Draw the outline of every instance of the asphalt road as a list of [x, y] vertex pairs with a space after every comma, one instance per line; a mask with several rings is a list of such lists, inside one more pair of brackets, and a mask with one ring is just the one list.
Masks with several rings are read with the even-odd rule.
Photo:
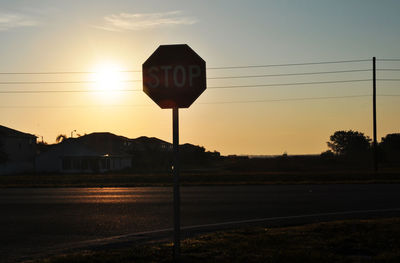
[[[172, 228], [172, 189], [167, 187], [156, 187], [154, 188], [94, 188], [0, 189], [0, 262], [10, 262], [54, 248], [62, 248], [81, 241], [98, 239], [141, 232]], [[357, 218], [382, 216], [400, 216], [400, 184], [338, 184], [336, 185], [279, 185], [182, 187], [182, 226], [186, 232], [196, 229], [217, 229], [226, 226], [225, 222], [234, 222], [229, 225], [252, 222], [262, 222], [266, 224], [302, 223], [343, 218]]]

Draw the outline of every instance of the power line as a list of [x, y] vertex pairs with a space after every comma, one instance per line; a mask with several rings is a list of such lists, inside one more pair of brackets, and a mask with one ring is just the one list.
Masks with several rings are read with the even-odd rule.
[[[353, 63], [356, 63], [370, 61], [369, 59], [362, 59], [358, 60], [353, 60], [331, 61], [308, 62], [302, 63], [296, 63], [280, 64], [258, 65], [231, 66], [213, 67], [208, 67], [207, 70], [230, 69], [253, 68], [281, 67], [294, 66], [316, 65], [327, 64]], [[61, 74], [59, 75], [66, 74], [94, 74], [98, 72], [92, 71], [44, 71], [42, 72], [0, 72], [0, 75], [42, 75]], [[143, 71], [141, 70], [123, 70], [119, 71], [114, 71], [112, 72], [140, 73]]]
[[385, 58], [383, 59], [377, 59], [377, 61], [400, 61], [400, 59], [395, 58], [391, 59]]
[[360, 69], [356, 70], [350, 70], [334, 71], [330, 71], [312, 72], [292, 73], [275, 74], [255, 75], [234, 76], [212, 77], [206, 78], [209, 79], [231, 79], [250, 78], [269, 77], [291, 76], [311, 75], [328, 74], [345, 73], [358, 72], [362, 72], [371, 71], [371, 69]]
[[[8, 81], [4, 82], [0, 82], [0, 85], [12, 85], [16, 84], [20, 85], [31, 84], [82, 84], [99, 83], [96, 81]], [[115, 81], [118, 82], [139, 82], [143, 80], [122, 80], [120, 81]]]
[[377, 79], [377, 81], [400, 81], [400, 79]]
[[[261, 100], [251, 100], [229, 101], [222, 101], [206, 102], [202, 102], [196, 103], [201, 105], [218, 104], [232, 104], [251, 103], [274, 102], [297, 101], [319, 100], [334, 99], [360, 98], [367, 97], [371, 97], [371, 94], [362, 94], [358, 95], [334, 96], [308, 97], [294, 98], [269, 99]], [[126, 105], [122, 105], [119, 104], [115, 105], [82, 105], [60, 106], [25, 106], [27, 105], [21, 106], [0, 106], [0, 108], [6, 109], [9, 108], [36, 108], [40, 109], [55, 108], [85, 108], [108, 107], [152, 107], [152, 105], [138, 104]], [[376, 97], [400, 97], [400, 94], [380, 94]]]
[[210, 70], [231, 69], [236, 69], [253, 68], [257, 68], [278, 67], [299, 66], [313, 65], [330, 64], [349, 63], [353, 63], [366, 62], [371, 60], [369, 59], [363, 59], [361, 60], [352, 60], [332, 61], [314, 62], [298, 63], [278, 64], [261, 65], [257, 65], [237, 66], [217, 67], [212, 67], [206, 68]]
[[[75, 74], [96, 74], [100, 72], [90, 71], [45, 71], [43, 72], [0, 72], [0, 75], [52, 75], [52, 74], [56, 75]], [[120, 70], [118, 71], [113, 71], [111, 72], [126, 73], [140, 73], [143, 71], [139, 70]]]
[[393, 69], [375, 69], [378, 71], [400, 71], [400, 69], [396, 68], [391, 68]]
[[[367, 95], [357, 95], [339, 96], [317, 97], [313, 97], [291, 98], [273, 99], [257, 100], [250, 100], [230, 101], [226, 101], [204, 102], [200, 102], [196, 104], [206, 105], [211, 104], [229, 104], [250, 103], [273, 102], [295, 101], [316, 100], [335, 99], [354, 98], [369, 97], [373, 95]], [[0, 108], [56, 108], [81, 108], [104, 107], [145, 107], [153, 105], [137, 104], [131, 105], [85, 105], [63, 106], [0, 106]]]
[[353, 98], [370, 97], [373, 95], [349, 95], [347, 96], [338, 96], [318, 97], [308, 97], [296, 98], [272, 99], [260, 100], [240, 101], [225, 101], [219, 102], [199, 103], [200, 104], [227, 104], [246, 103], [252, 103], [271, 102], [275, 102], [294, 101], [298, 101], [313, 100], [317, 100], [336, 99]]
[[136, 105], [81, 105], [61, 106], [0, 106], [0, 108], [6, 109], [9, 108], [19, 108], [26, 109], [30, 108], [41, 109], [50, 109], [48, 108], [56, 109], [69, 108], [73, 109], [74, 108], [102, 108], [107, 107], [105, 108], [112, 107], [142, 107], [153, 106], [151, 105], [142, 105], [138, 104]]
[[140, 89], [121, 89], [117, 90], [29, 90], [9, 91], [11, 90], [1, 91], [0, 89], [0, 94], [23, 94], [28, 93], [26, 94], [43, 93], [90, 93], [113, 92], [130, 92], [143, 91]]
[[270, 87], [291, 86], [310, 85], [323, 84], [327, 84], [344, 83], [363, 82], [367, 81], [371, 81], [371, 79], [358, 79], [356, 80], [351, 80], [331, 81], [310, 82], [306, 82], [286, 83], [264, 84], [250, 85], [240, 85], [224, 86], [220, 86], [208, 87], [208, 89], [220, 89], [239, 88], [249, 88], [266, 87]]
[[[372, 71], [369, 69], [360, 69], [356, 70], [351, 70], [331, 71], [309, 72], [296, 73], [276, 74], [249, 75], [230, 76], [214, 77], [210, 77], [206, 79], [212, 80], [217, 79], [231, 79], [254, 78], [272, 77], [291, 76], [314, 75], [327, 74], [346, 73], [357, 72], [361, 72]], [[97, 83], [97, 81], [85, 81], [80, 80], [76, 81], [4, 81], [0, 81], [0, 85], [16, 85], [37, 84], [82, 84]], [[127, 80], [115, 81], [118, 82], [141, 82], [141, 79], [135, 79], [131, 80]]]
[[[324, 84], [347, 83], [371, 81], [370, 79], [360, 79], [356, 80], [349, 80], [331, 81], [309, 82], [284, 83], [266, 84], [244, 85], [217, 86], [208, 87], [208, 89], [219, 89], [242, 88], [248, 88], [269, 87], [292, 86], [311, 85]], [[101, 92], [132, 92], [143, 91], [140, 89], [119, 89], [117, 90], [22, 90], [14, 91], [10, 90], [0, 91], [1, 94], [9, 94], [40, 93], [78, 93]], [[395, 80], [390, 80], [393, 81]]]
[[[298, 66], [329, 64], [355, 63], [366, 62], [372, 61], [369, 59], [360, 59], [358, 60], [351, 60], [329, 61], [308, 62], [300, 63], [274, 64], [256, 65], [231, 66], [211, 67], [206, 68], [209, 70], [236, 69], [255, 68], [281, 67]], [[32, 72], [0, 72], [0, 75], [50, 75], [55, 74], [53, 75], [78, 74], [94, 74], [99, 73], [94, 71], [54, 71]], [[131, 73], [141, 73], [143, 70], [121, 70], [117, 71], [112, 72]], [[382, 59], [377, 59], [377, 61], [400, 61], [400, 59], [389, 59], [386, 58]]]

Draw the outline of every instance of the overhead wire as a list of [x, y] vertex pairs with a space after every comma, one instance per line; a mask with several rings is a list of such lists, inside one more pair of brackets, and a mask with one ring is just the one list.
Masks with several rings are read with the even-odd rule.
[[370, 61], [370, 59], [361, 59], [357, 60], [351, 60], [331, 61], [310, 62], [300, 63], [296, 63], [278, 64], [258, 65], [237, 66], [216, 67], [212, 67], [206, 68], [210, 70], [230, 69], [234, 69], [255, 68], [259, 68], [276, 67], [280, 67], [301, 66], [313, 65], [330, 64], [350, 63], [354, 63], [365, 62]]
[[[362, 95], [357, 95], [335, 96], [329, 96], [311, 97], [289, 98], [274, 99], [254, 100], [225, 101], [203, 102], [196, 103], [199, 104], [204, 104], [202, 105], [211, 104], [229, 104], [250, 103], [273, 102], [296, 101], [316, 100], [337, 99], [354, 98], [369, 97], [373, 96], [369, 94], [360, 94]], [[150, 106], [152, 105], [136, 104], [131, 105], [82, 105], [60, 106], [25, 106], [27, 105], [21, 106], [0, 106], [0, 108], [80, 108], [103, 107], [137, 107], [135, 106], [141, 107]]]
[[386, 69], [375, 69], [378, 71], [400, 71], [400, 69], [398, 68], [389, 68], [391, 69], [388, 68]]
[[[279, 83], [268, 83], [244, 85], [233, 85], [209, 86], [208, 89], [223, 89], [246, 88], [276, 87], [287, 86], [317, 85], [322, 84], [348, 83], [372, 81], [371, 79], [352, 79], [348, 80], [325, 81], [305, 82]], [[348, 70], [322, 71], [291, 73], [269, 74], [247, 75], [210, 77], [207, 79], [212, 80], [232, 79], [253, 78], [274, 77], [293, 76], [348, 73], [373, 71], [370, 69], [350, 69]], [[295, 63], [283, 64], [255, 65], [221, 67], [214, 67], [206, 68], [211, 70], [216, 69], [232, 69], [276, 67], [314, 65], [329, 64], [368, 62], [371, 59], [360, 59], [358, 60], [322, 61], [316, 62]], [[110, 92], [109, 90], [75, 90], [65, 89], [63, 90], [0, 90], [1, 94], [47, 93], [78, 93], [101, 92]], [[82, 84], [95, 83], [98, 81], [80, 81], [6, 81], [0, 82], [0, 84], [5, 85], [45, 84]], [[57, 71], [53, 72], [47, 71], [49, 72], [0, 72], [0, 75], [13, 75], [56, 74], [86, 74], [97, 73], [90, 71]], [[133, 92], [143, 91], [140, 89], [116, 89], [111, 92]], [[377, 69], [377, 71], [400, 71], [400, 68], [384, 68], [382, 69]], [[400, 81], [400, 79], [394, 78], [384, 78], [376, 80], [380, 81]], [[119, 71], [117, 72], [140, 73], [140, 70], [127, 70], [123, 71]], [[122, 80], [118, 82], [138, 82], [143, 80], [137, 79], [131, 80]], [[378, 59], [378, 61], [400, 61], [400, 59]], [[339, 98], [343, 98], [347, 96], [339, 96]]]
[[[309, 97], [291, 98], [272, 99], [254, 100], [249, 100], [227, 101], [202, 102], [196, 103], [203, 105], [222, 104], [241, 104], [271, 102], [301, 101], [326, 100], [336, 99], [359, 98], [372, 97], [372, 94], [360, 94], [358, 95], [332, 96]], [[107, 107], [147, 107], [152, 105], [138, 104], [127, 105], [123, 105], [117, 104], [119, 105], [81, 105], [59, 106], [25, 106], [27, 105], [21, 106], [0, 106], [0, 108], [6, 109], [9, 108], [40, 108], [38, 109], [45, 108], [43, 109], [52, 108], [84, 108]], [[400, 94], [378, 94], [377, 97], [400, 97]]]
[[292, 76], [313, 75], [332, 74], [345, 73], [364, 72], [368, 71], [372, 71], [372, 69], [358, 69], [356, 70], [350, 70], [330, 71], [311, 72], [293, 73], [272, 74], [248, 75], [232, 76], [213, 77], [209, 77], [206, 79], [233, 79], [248, 78], [252, 78], [273, 77]]
[[331, 81], [327, 81], [309, 82], [305, 82], [285, 83], [263, 84], [247, 85], [239, 85], [221, 86], [217, 86], [207, 87], [210, 89], [222, 89], [243, 88], [252, 88], [267, 87], [271, 87], [292, 86], [310, 85], [325, 84], [346, 83], [371, 81], [371, 79], [355, 79], [353, 80], [349, 80]]
[[[359, 59], [355, 60], [349, 60], [327, 61], [308, 62], [298, 63], [274, 64], [247, 65], [231, 66], [207, 67], [207, 70], [235, 69], [256, 68], [282, 67], [299, 66], [315, 65], [332, 64], [355, 63], [366, 62], [370, 62], [372, 59]], [[98, 72], [92, 71], [54, 71], [32, 72], [28, 71], [26, 72], [0, 72], [0, 75], [50, 75], [55, 74], [53, 75], [62, 74], [94, 74]], [[118, 70], [112, 72], [131, 73], [141, 73], [142, 70], [137, 69], [135, 70]], [[393, 59], [389, 58], [385, 58], [381, 59], [377, 59], [377, 61], [400, 61], [400, 59], [394, 58]]]
[[0, 94], [24, 94], [47, 93], [92, 93], [111, 92], [130, 92], [143, 91], [140, 89], [128, 89], [108, 90], [94, 90], [96, 89], [91, 90], [87, 89], [89, 90], [0, 90]]
[[400, 79], [377, 79], [377, 81], [400, 81]]
[[[300, 76], [313, 75], [334, 74], [345, 73], [364, 72], [371, 71], [371, 69], [356, 69], [352, 70], [328, 71], [307, 72], [295, 73], [271, 74], [246, 75], [231, 76], [209, 77], [206, 79], [211, 80], [233, 79], [252, 78], [276, 77], [291, 76]], [[0, 81], [0, 85], [16, 85], [37, 84], [79, 84], [98, 83], [94, 80], [76, 80], [74, 81]], [[120, 80], [116, 82], [141, 82], [143, 79], [129, 79], [125, 80]]]
[[[216, 86], [211, 86], [206, 89], [223, 89], [246, 88], [254, 88], [269, 87], [292, 86], [310, 85], [325, 84], [347, 83], [371, 81], [371, 79], [359, 79], [355, 80], [350, 80], [330, 81], [308, 82], [285, 83], [265, 84], [243, 85], [238, 85]], [[109, 92], [109, 90], [98, 90], [92, 89], [94, 90], [0, 90], [0, 93], [5, 94], [13, 94], [34, 93], [79, 93], [102, 92]], [[142, 89], [116, 89], [111, 92], [133, 92], [142, 91]], [[391, 81], [397, 81], [392, 79]]]
[[[212, 67], [208, 67], [207, 70], [230, 69], [258, 68], [277, 67], [301, 66], [311, 65], [332, 64], [349, 63], [353, 63], [366, 62], [371, 60], [369, 59], [360, 59], [356, 60], [350, 60], [328, 61], [309, 62], [299, 63], [276, 64], [256, 65], [231, 66]], [[0, 75], [33, 75], [38, 74], [36, 75], [63, 74], [93, 74], [97, 72], [91, 71], [45, 71], [43, 72], [0, 72]], [[112, 71], [114, 72], [141, 73], [143, 70], [122, 70], [120, 71]]]
[[[55, 75], [74, 74], [96, 74], [99, 72], [91, 71], [46, 71], [42, 72], [0, 72], [0, 75]], [[140, 73], [143, 71], [139, 70], [117, 70], [119, 71], [114, 71], [112, 72], [127, 73]]]
[[[0, 85], [18, 85], [37, 84], [83, 84], [98, 83], [98, 81], [5, 81], [1, 82], [0, 80]], [[115, 81], [118, 82], [139, 82], [143, 80], [118, 80], [120, 81]]]
[[375, 59], [378, 61], [400, 61], [400, 59], [396, 58], [384, 58], [380, 59]]
[[272, 99], [259, 100], [239, 101], [228, 101], [214, 102], [210, 102], [198, 103], [201, 104], [226, 104], [247, 103], [251, 103], [272, 102], [276, 102], [291, 101], [295, 101], [316, 100], [336, 99], [353, 98], [370, 97], [373, 95], [368, 95], [364, 94], [366, 95], [357, 95], [337, 96], [331, 96], [311, 97], [292, 98]]

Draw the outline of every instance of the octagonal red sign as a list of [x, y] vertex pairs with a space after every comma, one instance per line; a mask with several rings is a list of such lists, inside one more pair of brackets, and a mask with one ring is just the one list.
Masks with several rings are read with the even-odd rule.
[[202, 93], [206, 88], [206, 62], [198, 55], [186, 44], [178, 45], [161, 45], [156, 50], [143, 64], [142, 70], [143, 78], [143, 91], [155, 102], [162, 108], [188, 108]]

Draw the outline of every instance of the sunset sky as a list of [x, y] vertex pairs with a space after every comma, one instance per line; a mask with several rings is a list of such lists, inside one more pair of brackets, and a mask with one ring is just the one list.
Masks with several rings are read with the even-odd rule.
[[[277, 154], [315, 154], [327, 150], [326, 142], [334, 131], [353, 129], [372, 137], [372, 96], [372, 56], [377, 57], [378, 72], [377, 93], [378, 111], [378, 139], [389, 133], [400, 132], [400, 80], [400, 71], [386, 69], [400, 69], [400, 61], [389, 61], [384, 59], [400, 59], [400, 1], [349, 0], [281, 1], [237, 1], [233, 0], [207, 1], [137, 1], [131, 0], [87, 1], [35, 1], [1, 0], [0, 8], [0, 125], [34, 134], [49, 143], [54, 143], [57, 134], [75, 135], [96, 132], [110, 132], [131, 138], [146, 136], [172, 141], [172, 110], [162, 110], [143, 93], [140, 72], [143, 63], [159, 45], [185, 43], [192, 47], [207, 63], [208, 88], [191, 107], [180, 111], [180, 141], [204, 146], [208, 150], [216, 150], [224, 154], [272, 155]], [[224, 67], [292, 64], [347, 61], [342, 63], [220, 69]], [[272, 85], [281, 84], [345, 81], [353, 82], [295, 85]], [[287, 75], [291, 74], [329, 72], [325, 74]], [[3, 73], [48, 73], [44, 74], [7, 74]], [[53, 92], [29, 93], [25, 91], [49, 91]], [[259, 76], [282, 74], [286, 76]], [[247, 86], [238, 89], [231, 86]]]

